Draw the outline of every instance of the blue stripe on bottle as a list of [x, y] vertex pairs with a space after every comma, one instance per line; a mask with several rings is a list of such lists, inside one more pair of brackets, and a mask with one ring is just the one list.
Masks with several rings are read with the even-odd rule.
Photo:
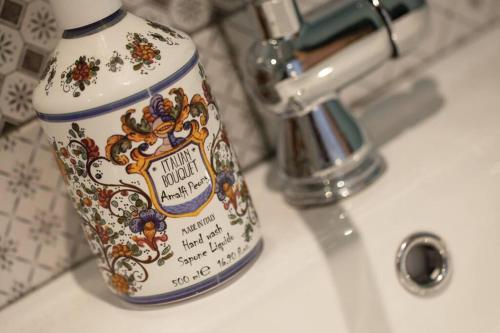
[[122, 20], [126, 16], [127, 12], [122, 9], [120, 9], [115, 12], [109, 16], [97, 22], [88, 25], [83, 27], [73, 29], [65, 30], [62, 37], [64, 39], [71, 39], [78, 38], [90, 35], [96, 33], [112, 26], [116, 24]]
[[65, 122], [76, 121], [95, 117], [115, 111], [115, 110], [124, 108], [150, 97], [171, 85], [177, 82], [190, 72], [197, 64], [199, 59], [199, 55], [196, 51], [189, 61], [178, 70], [170, 76], [149, 88], [130, 96], [108, 104], [94, 108], [85, 110], [63, 114], [50, 114], [38, 112], [37, 115], [40, 120], [47, 122]]

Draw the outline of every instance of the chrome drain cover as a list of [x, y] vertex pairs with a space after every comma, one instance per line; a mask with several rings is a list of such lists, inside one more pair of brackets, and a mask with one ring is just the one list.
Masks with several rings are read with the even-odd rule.
[[445, 244], [442, 239], [435, 235], [430, 233], [417, 233], [410, 236], [403, 241], [398, 250], [396, 257], [396, 268], [399, 280], [404, 287], [413, 294], [421, 296], [426, 296], [434, 294], [444, 286], [449, 279], [450, 273], [450, 257]]

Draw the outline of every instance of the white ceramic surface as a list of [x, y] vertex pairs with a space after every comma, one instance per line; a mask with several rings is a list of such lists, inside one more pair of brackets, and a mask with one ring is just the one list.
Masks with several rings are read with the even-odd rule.
[[[123, 308], [107, 294], [93, 263], [86, 264], [0, 313], [2, 332], [75, 332], [136, 331], [227, 332], [326, 332], [415, 333], [419, 332], [496, 333], [500, 331], [500, 268], [498, 263], [500, 224], [500, 209], [497, 202], [500, 195], [500, 121], [498, 88], [500, 81], [500, 28], [496, 28], [480, 39], [386, 93], [366, 108], [362, 115], [388, 164], [388, 169], [382, 178], [367, 190], [335, 207], [299, 211], [286, 205], [280, 193], [273, 190], [273, 167], [269, 165], [254, 170], [248, 177], [263, 225], [266, 243], [264, 253], [248, 273], [221, 291], [196, 300], [173, 306], [136, 311]], [[419, 298], [408, 293], [398, 283], [394, 268], [396, 250], [400, 242], [413, 231], [433, 231], [445, 240], [451, 252], [453, 263], [453, 275], [450, 284], [440, 294], [430, 298]]]

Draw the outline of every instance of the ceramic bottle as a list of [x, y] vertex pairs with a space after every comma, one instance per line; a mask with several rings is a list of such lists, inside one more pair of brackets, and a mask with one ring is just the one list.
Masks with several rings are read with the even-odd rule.
[[77, 210], [82, 217], [82, 226], [106, 282], [114, 292], [126, 301], [139, 304], [165, 303], [184, 299], [211, 289], [235, 275], [258, 255], [262, 247], [259, 222], [247, 188], [221, 122], [216, 102], [194, 44], [187, 34], [168, 27], [141, 19], [123, 10], [120, 0], [51, 0], [54, 11], [60, 25], [65, 31], [34, 94], [34, 103], [40, 120], [53, 148], [55, 157]]

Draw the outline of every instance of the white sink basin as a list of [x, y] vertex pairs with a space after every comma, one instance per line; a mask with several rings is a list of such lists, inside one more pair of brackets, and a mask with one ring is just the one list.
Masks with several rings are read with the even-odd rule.
[[[500, 29], [496, 29], [382, 96], [368, 108], [363, 117], [376, 142], [383, 144], [380, 149], [388, 165], [386, 172], [376, 183], [363, 192], [339, 205], [310, 210], [297, 210], [285, 204], [279, 192], [272, 190], [273, 168], [267, 164], [249, 173], [248, 178], [264, 227], [266, 238], [265, 250], [254, 266], [234, 283], [204, 297], [168, 307], [148, 308], [144, 311], [131, 310], [116, 302], [102, 282], [93, 261], [67, 274], [0, 313], [1, 332], [121, 332], [134, 331], [163, 332], [255, 332], [438, 333], [500, 333], [500, 204]], [[396, 250], [403, 239], [417, 231], [430, 231], [442, 237], [451, 253], [453, 275], [447, 287], [435, 296], [422, 298], [412, 295], [399, 284], [395, 270]]]

